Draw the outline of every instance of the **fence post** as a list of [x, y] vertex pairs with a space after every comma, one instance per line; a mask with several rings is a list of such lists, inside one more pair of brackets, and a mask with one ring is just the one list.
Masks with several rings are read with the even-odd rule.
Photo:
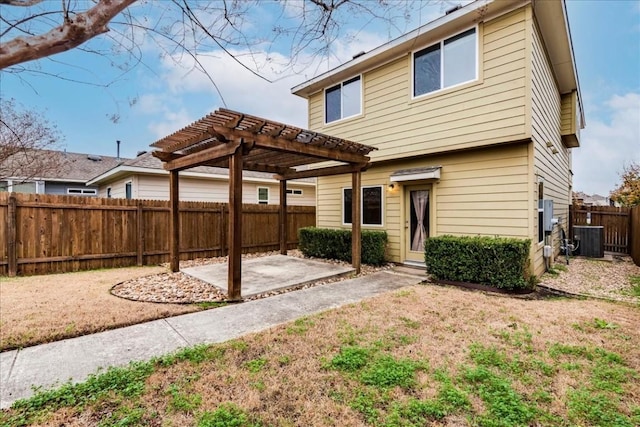
[[8, 240], [7, 245], [8, 255], [7, 253], [8, 261], [8, 276], [13, 277], [17, 276], [17, 227], [16, 223], [17, 219], [17, 204], [15, 195], [11, 193], [8, 203], [8, 223], [7, 238]]
[[144, 263], [144, 232], [143, 209], [142, 202], [138, 200], [137, 207], [137, 265], [141, 267]]

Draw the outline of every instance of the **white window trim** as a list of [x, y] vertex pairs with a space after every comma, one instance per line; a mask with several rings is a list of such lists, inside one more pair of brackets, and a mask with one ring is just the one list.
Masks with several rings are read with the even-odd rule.
[[[385, 215], [384, 192], [384, 185], [362, 185], [360, 191], [361, 191], [360, 200], [361, 226], [371, 227], [376, 228], [383, 228], [385, 223], [384, 219]], [[363, 222], [364, 218], [363, 212], [364, 204], [363, 192], [365, 188], [380, 188], [381, 192], [381, 224], [366, 224]], [[345, 207], [344, 190], [347, 189], [352, 189], [352, 187], [343, 187], [341, 190], [341, 221], [343, 226], [350, 226], [353, 224], [351, 222], [347, 223], [344, 222], [344, 205]]]
[[6, 192], [14, 192], [13, 187], [18, 185], [30, 183], [34, 183], [35, 187], [35, 193], [28, 193], [31, 194], [45, 194], [45, 181], [37, 180], [29, 180], [23, 181], [19, 180], [5, 179], [6, 185], [7, 185]]
[[[267, 204], [267, 206], [270, 202], [270, 191], [269, 187], [265, 187], [263, 186], [261, 187], [257, 187], [256, 193], [257, 201], [258, 204]], [[260, 190], [262, 189], [266, 189], [267, 191], [267, 198], [266, 203], [261, 203], [260, 194]]]
[[[78, 194], [83, 195], [97, 195], [97, 191], [96, 189], [76, 188], [67, 188], [67, 194], [70, 195]], [[71, 191], [76, 191], [74, 192]]]
[[[323, 121], [324, 125], [332, 125], [355, 117], [359, 117], [363, 115], [363, 106], [364, 108], [363, 95], [364, 90], [363, 83], [363, 77], [362, 73], [352, 77], [344, 80], [338, 83], [332, 85], [323, 89]], [[359, 77], [360, 87], [360, 112], [356, 114], [350, 116], [342, 117], [336, 120], [328, 122], [326, 121], [327, 117], [327, 111], [326, 94], [327, 90], [335, 87], [339, 85], [342, 89], [344, 83]], [[341, 102], [341, 116], [343, 109], [343, 99], [341, 94], [340, 100]]]
[[[419, 99], [461, 86], [474, 82], [479, 81], [479, 45], [480, 41], [479, 30], [479, 26], [476, 25], [465, 29], [431, 44], [423, 46], [411, 52], [410, 80], [410, 99], [415, 100]], [[447, 40], [465, 32], [473, 28], [475, 29], [476, 42], [475, 47], [475, 75], [472, 79], [443, 88], [444, 76], [443, 70], [444, 64], [442, 57], [444, 50], [444, 42]], [[437, 44], [440, 45], [441, 58], [440, 63], [440, 89], [422, 94], [418, 95], [415, 95], [415, 54], [418, 52], [433, 46]]]

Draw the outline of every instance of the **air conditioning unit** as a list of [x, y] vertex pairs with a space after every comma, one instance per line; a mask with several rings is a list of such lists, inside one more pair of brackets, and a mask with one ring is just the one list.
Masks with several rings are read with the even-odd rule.
[[574, 239], [578, 247], [575, 254], [587, 257], [598, 258], [604, 257], [604, 226], [574, 226], [573, 229]]

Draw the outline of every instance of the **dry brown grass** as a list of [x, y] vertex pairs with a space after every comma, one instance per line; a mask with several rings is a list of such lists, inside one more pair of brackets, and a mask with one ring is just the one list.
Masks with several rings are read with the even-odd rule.
[[109, 290], [113, 285], [132, 278], [164, 272], [166, 269], [159, 267], [131, 267], [133, 268], [112, 269], [42, 276], [19, 277], [15, 278], [0, 277], [0, 350], [22, 347], [81, 335], [199, 310], [196, 305], [159, 304], [135, 302], [116, 297], [110, 294]]
[[[85, 409], [62, 409], [53, 414], [42, 425], [95, 426], [123, 408], [139, 409], [144, 414], [140, 425], [174, 426], [195, 424], [200, 413], [216, 410], [223, 403], [232, 402], [252, 418], [270, 426], [367, 426], [364, 416], [350, 406], [354, 393], [363, 386], [353, 377], [326, 367], [326, 363], [345, 345], [376, 347], [398, 358], [409, 358], [426, 362], [429, 366], [418, 375], [418, 385], [409, 390], [396, 388], [389, 391], [388, 398], [395, 403], [405, 402], [410, 398], [424, 399], [434, 397], [438, 384], [432, 373], [442, 367], [454, 375], [460, 374], [462, 365], [470, 363], [470, 348], [473, 344], [497, 348], [510, 356], [526, 360], [534, 357], [557, 368], [552, 377], [535, 370], [528, 371], [512, 384], [517, 392], [530, 396], [537, 387], [549, 391], [551, 401], [540, 405], [555, 416], [567, 419], [567, 391], [589, 383], [590, 369], [566, 370], [560, 367], [564, 356], [554, 361], [548, 352], [553, 344], [599, 348], [622, 356], [626, 367], [640, 373], [640, 310], [635, 307], [601, 301], [557, 299], [545, 300], [529, 300], [462, 290], [454, 288], [427, 285], [412, 287], [328, 312], [212, 348], [213, 360], [200, 363], [183, 362], [167, 367], [160, 367], [147, 379], [144, 395], [130, 401], [107, 399]], [[621, 404], [622, 411], [628, 416], [640, 402], [640, 383], [637, 379], [624, 384], [624, 397]], [[171, 389], [191, 398], [199, 396], [202, 401], [190, 410], [177, 408]], [[474, 424], [466, 415], [453, 414], [432, 425], [464, 426]], [[522, 347], [504, 337], [519, 334], [530, 336], [528, 344]], [[477, 414], [485, 410], [483, 400], [473, 395], [471, 402]], [[263, 368], [251, 372], [248, 362], [263, 359]], [[597, 328], [593, 319], [603, 319], [616, 327]], [[579, 363], [588, 364], [588, 360], [579, 359]]]

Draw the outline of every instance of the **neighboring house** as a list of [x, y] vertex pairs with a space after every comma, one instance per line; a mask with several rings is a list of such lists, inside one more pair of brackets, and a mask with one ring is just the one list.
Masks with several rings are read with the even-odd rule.
[[[387, 231], [389, 238], [388, 254], [391, 261], [424, 264], [423, 238], [445, 234], [502, 236], [532, 239], [532, 268], [536, 275], [544, 271], [543, 246], [553, 243], [553, 253], [559, 253], [559, 227], [553, 224], [551, 233], [544, 232], [545, 220], [552, 218], [545, 218], [543, 199], [553, 200], [553, 214], [566, 229], [572, 188], [571, 149], [579, 146], [579, 132], [584, 122], [577, 74], [564, 1], [529, 1], [486, 0], [473, 2], [325, 73], [293, 88], [291, 92], [308, 100], [310, 129], [379, 148], [371, 153], [372, 167], [362, 174], [362, 228]], [[351, 220], [351, 175], [318, 178], [317, 226], [347, 229]]]
[[[88, 185], [99, 186], [99, 197], [158, 200], [169, 200], [169, 173], [163, 169], [162, 162], [149, 152], [144, 152], [135, 158], [126, 161], [89, 181]], [[228, 203], [228, 169], [213, 167], [201, 166], [180, 172], [180, 199], [186, 201], [202, 201]], [[272, 173], [243, 171], [243, 203], [279, 205], [279, 181], [275, 180]], [[287, 205], [315, 206], [315, 180], [305, 180], [289, 181], [287, 185]]]
[[0, 162], [0, 193], [5, 191], [27, 193], [84, 196], [98, 196], [98, 186], [85, 186], [88, 180], [116, 166], [126, 159], [113, 157], [51, 150], [29, 150], [25, 152], [20, 152]]
[[589, 195], [583, 192], [573, 192], [573, 202], [578, 205], [585, 206], [611, 206], [620, 207], [619, 203], [612, 200], [609, 197], [598, 195], [599, 194]]

